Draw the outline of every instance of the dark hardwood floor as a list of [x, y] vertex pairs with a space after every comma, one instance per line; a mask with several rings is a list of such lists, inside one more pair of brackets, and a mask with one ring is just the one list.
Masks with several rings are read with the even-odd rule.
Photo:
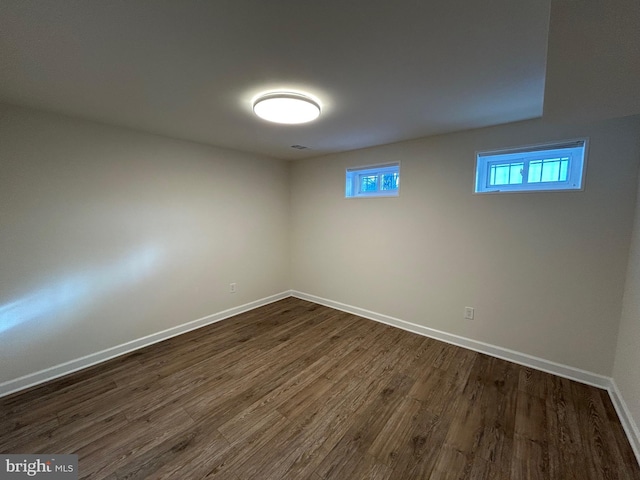
[[33, 389], [0, 400], [0, 452], [5, 453], [78, 453], [81, 478], [104, 479], [167, 478], [176, 479], [379, 479], [577, 479], [640, 479], [640, 471], [607, 392], [297, 299], [289, 298], [155, 345]]

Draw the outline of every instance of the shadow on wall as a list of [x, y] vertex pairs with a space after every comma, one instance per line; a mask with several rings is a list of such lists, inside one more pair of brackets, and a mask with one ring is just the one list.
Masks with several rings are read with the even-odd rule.
[[48, 317], [54, 317], [62, 311], [81, 308], [116, 289], [138, 283], [150, 275], [159, 268], [164, 252], [161, 248], [155, 245], [147, 245], [122, 258], [118, 259], [105, 265], [92, 268], [60, 279], [52, 284], [44, 286], [26, 295], [0, 306], [0, 335], [18, 326], [23, 326], [35, 320], [44, 320]]

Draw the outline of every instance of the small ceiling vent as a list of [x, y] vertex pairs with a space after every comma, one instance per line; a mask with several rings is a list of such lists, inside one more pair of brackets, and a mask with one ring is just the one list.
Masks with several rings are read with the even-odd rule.
[[303, 150], [308, 149], [310, 148], [302, 145], [295, 144], [297, 145], [292, 145], [291, 148], [297, 149], [299, 150]]

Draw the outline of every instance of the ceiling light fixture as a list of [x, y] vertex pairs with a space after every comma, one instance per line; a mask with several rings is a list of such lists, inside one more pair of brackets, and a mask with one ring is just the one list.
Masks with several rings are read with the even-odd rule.
[[253, 105], [253, 109], [256, 115], [265, 120], [277, 123], [288, 124], [297, 124], [309, 122], [319, 117], [321, 110], [319, 104], [309, 97], [302, 94], [291, 92], [273, 92], [261, 96], [254, 101]]

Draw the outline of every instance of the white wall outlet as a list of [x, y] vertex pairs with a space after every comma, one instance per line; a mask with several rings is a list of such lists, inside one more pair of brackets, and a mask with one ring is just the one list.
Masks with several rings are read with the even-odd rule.
[[234, 282], [229, 284], [229, 292], [232, 293], [236, 293], [236, 283]]
[[467, 320], [473, 320], [474, 318], [474, 308], [470, 307], [465, 307], [464, 312], [464, 318]]

